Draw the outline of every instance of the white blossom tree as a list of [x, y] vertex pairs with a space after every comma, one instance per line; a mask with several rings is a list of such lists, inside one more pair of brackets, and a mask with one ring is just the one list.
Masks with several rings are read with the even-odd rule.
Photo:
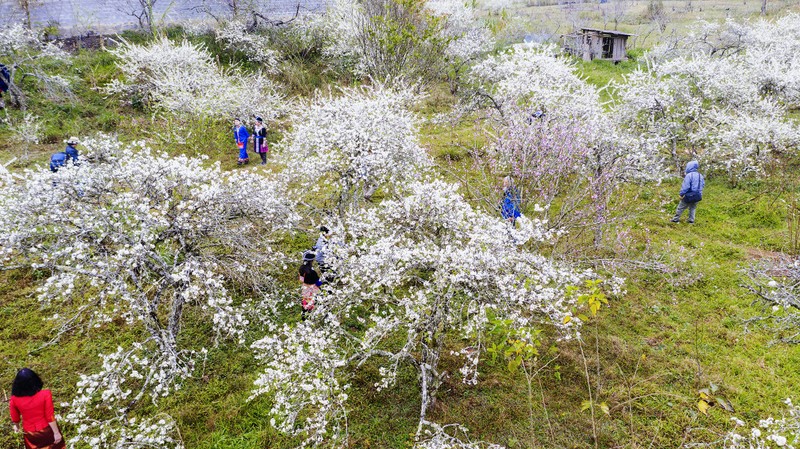
[[343, 89], [336, 94], [318, 95], [311, 104], [300, 109], [293, 119], [294, 126], [284, 143], [283, 159], [287, 167], [287, 174], [302, 185], [302, 190], [297, 194], [321, 194], [330, 193], [334, 196], [340, 215], [374, 194], [377, 189], [383, 186], [390, 190], [416, 178], [429, 164], [429, 158], [416, 139], [417, 118], [407, 109], [419, 97], [409, 88], [391, 88], [381, 84], [357, 88]]
[[579, 119], [587, 122], [587, 126], [594, 125], [593, 121], [601, 116], [602, 108], [597, 89], [585, 82], [576, 72], [575, 65], [572, 61], [561, 56], [561, 50], [554, 45], [526, 44], [517, 44], [505, 51], [487, 58], [473, 67], [471, 71], [472, 78], [482, 96], [489, 99], [493, 107], [503, 113], [503, 108], [522, 106], [535, 110], [540, 110], [553, 119], [558, 118]]
[[[539, 329], [550, 328], [563, 339], [576, 335], [582, 321], [577, 317], [577, 295], [569, 294], [569, 286], [579, 286], [597, 275], [553, 262], [527, 248], [529, 243], [551, 237], [540, 222], [522, 219], [519, 228], [512, 228], [499, 218], [475, 210], [457, 193], [456, 186], [438, 180], [409, 183], [406, 194], [348, 215], [343, 221], [343, 242], [331, 247], [332, 270], [338, 275], [336, 281], [326, 286], [316, 302], [318, 306], [306, 320], [295, 324], [287, 324], [252, 345], [265, 367], [256, 384], [255, 396], [271, 394], [273, 423], [279, 430], [303, 438], [303, 445], [345, 443], [347, 436], [347, 403], [351, 376], [367, 363], [378, 364], [381, 378], [374, 386], [380, 390], [396, 384], [398, 371], [407, 366], [417, 372], [420, 400], [417, 440], [424, 447], [478, 447], [461, 442], [428, 417], [438, 391], [448, 375], [439, 367], [442, 357], [462, 357], [463, 365], [458, 376], [466, 385], [478, 383], [480, 358], [487, 348], [486, 333], [498, 320], [509, 320], [521, 339], [534, 340]], [[612, 281], [611, 290], [620, 285]]]
[[463, 75], [471, 64], [481, 55], [491, 50], [495, 44], [494, 37], [486, 24], [482, 23], [473, 5], [462, 0], [429, 0], [425, 6], [433, 15], [444, 17], [445, 21], [441, 32], [449, 41], [445, 53], [447, 60], [447, 76], [452, 94], [457, 91]]
[[246, 117], [256, 114], [268, 121], [278, 116], [282, 111], [284, 97], [274, 82], [262, 75], [244, 75], [233, 69], [223, 69], [216, 64], [213, 57], [204, 46], [190, 43], [185, 40], [177, 44], [163, 37], [144, 46], [121, 40], [120, 45], [111, 51], [118, 59], [118, 66], [125, 79], [112, 81], [106, 88], [106, 93], [122, 95], [132, 103], [142, 103], [155, 109], [173, 114], [190, 114], [196, 116], [229, 119], [235, 116]]
[[[102, 356], [99, 371], [81, 376], [77, 394], [66, 412], [66, 420], [77, 425], [72, 443], [84, 442], [93, 447], [151, 446], [162, 447], [180, 446], [169, 417], [142, 415], [140, 403], [154, 402], [180, 387], [183, 380], [192, 375], [197, 359], [204, 357], [210, 341], [188, 342], [180, 338], [187, 311], [210, 326], [218, 338], [241, 342], [259, 302], [244, 299], [235, 290], [250, 292], [245, 298], [265, 298], [274, 290], [270, 273], [276, 265], [282, 266], [283, 256], [273, 248], [272, 239], [284, 232], [295, 220], [291, 203], [287, 201], [279, 184], [247, 172], [221, 172], [218, 163], [208, 168], [202, 159], [174, 158], [114, 142], [107, 138], [86, 139], [87, 155], [79, 166], [67, 165], [54, 173], [44, 170], [26, 171], [20, 181], [0, 188], [0, 230], [0, 265], [20, 266], [43, 272], [49, 277], [37, 289], [41, 303], [59, 308], [54, 320], [60, 324], [50, 344], [77, 328], [90, 334], [92, 329], [113, 324], [124, 327], [140, 338]], [[114, 158], [117, 149], [126, 157]]]
[[442, 57], [453, 37], [444, 32], [446, 21], [426, 7], [427, 2], [418, 0], [399, 0], [395, 1], [373, 0], [334, 0], [329, 3], [326, 11], [320, 22], [320, 27], [328, 38], [322, 52], [334, 63], [358, 76], [370, 77], [380, 80], [405, 80], [425, 84], [442, 75], [443, 65]]
[[15, 24], [4, 28], [0, 28], [0, 63], [6, 66], [10, 74], [7, 82], [12, 100], [20, 109], [25, 110], [28, 102], [27, 97], [17, 83], [18, 79], [27, 76], [36, 78], [39, 86], [47, 97], [53, 101], [61, 101], [70, 99], [74, 97], [70, 88], [70, 81], [62, 76], [50, 74], [43, 67], [43, 62], [52, 61], [66, 63], [69, 59], [69, 55], [53, 43], [44, 40], [32, 30], [20, 24]]
[[611, 115], [604, 111], [599, 90], [582, 79], [573, 62], [552, 45], [519, 44], [502, 53], [489, 57], [472, 68], [472, 76], [476, 87], [473, 94], [467, 96], [467, 107], [472, 110], [477, 107], [486, 111], [486, 126], [491, 145], [475, 154], [474, 169], [488, 171], [486, 178], [495, 185], [481, 186], [484, 192], [496, 191], [498, 177], [511, 175], [521, 190], [523, 203], [535, 203], [538, 211], [544, 211], [552, 228], [562, 230], [594, 228], [596, 244], [602, 237], [603, 225], [610, 220], [610, 200], [618, 187], [626, 181], [659, 179], [662, 172], [656, 146], [630, 132]]
[[800, 15], [790, 15], [773, 23], [762, 21], [752, 24], [743, 24], [731, 21], [721, 24], [702, 23], [684, 40], [668, 43], [657, 48], [648, 55], [648, 67], [633, 74], [615, 86], [620, 100], [614, 109], [625, 125], [660, 146], [663, 152], [671, 154], [676, 169], [680, 170], [678, 151], [682, 148], [688, 149], [705, 167], [725, 173], [733, 180], [750, 175], [762, 176], [767, 165], [777, 157], [795, 153], [800, 139], [800, 131], [788, 116], [787, 109], [797, 107], [798, 91], [796, 81], [800, 60], [797, 55], [797, 43], [790, 37], [800, 33]]
[[41, 134], [41, 118], [30, 113], [26, 112], [20, 120], [14, 121], [9, 118], [6, 122], [13, 135], [13, 140], [20, 144], [24, 147], [24, 157], [27, 158], [29, 149], [32, 144], [38, 144]]
[[244, 23], [234, 20], [225, 23], [216, 29], [216, 40], [222, 44], [225, 49], [232, 51], [241, 51], [247, 56], [248, 60], [258, 63], [265, 73], [277, 74], [279, 61], [281, 55], [279, 51], [275, 50], [269, 37], [265, 35], [247, 31]]

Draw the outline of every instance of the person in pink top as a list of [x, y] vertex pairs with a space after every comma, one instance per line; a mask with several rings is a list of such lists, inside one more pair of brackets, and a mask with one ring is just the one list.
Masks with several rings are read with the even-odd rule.
[[29, 449], [65, 449], [65, 442], [56, 422], [51, 390], [43, 389], [43, 383], [39, 376], [31, 369], [24, 368], [19, 370], [13, 382], [12, 393], [9, 403], [10, 413], [15, 432], [20, 432], [19, 425], [21, 420], [25, 447]]
[[316, 305], [315, 295], [321, 291], [317, 284], [320, 279], [317, 273], [313, 269], [309, 269], [303, 274], [301, 274], [301, 279], [302, 284], [301, 289], [301, 304], [302, 308], [301, 315], [302, 320], [306, 319], [307, 314], [313, 311]]

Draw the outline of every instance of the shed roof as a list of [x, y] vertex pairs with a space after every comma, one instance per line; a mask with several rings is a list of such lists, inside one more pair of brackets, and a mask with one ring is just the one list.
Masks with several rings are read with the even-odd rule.
[[583, 28], [580, 30], [584, 32], [589, 31], [591, 31], [605, 34], [621, 36], [634, 36], [635, 34], [616, 31], [610, 30], [605, 30], [593, 28]]

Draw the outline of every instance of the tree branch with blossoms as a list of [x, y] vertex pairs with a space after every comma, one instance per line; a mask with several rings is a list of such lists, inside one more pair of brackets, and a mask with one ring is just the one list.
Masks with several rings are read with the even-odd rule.
[[473, 209], [456, 191], [456, 187], [437, 180], [407, 184], [404, 194], [383, 200], [377, 207], [365, 207], [347, 215], [342, 223], [344, 241], [330, 250], [331, 270], [337, 274], [336, 282], [326, 285], [316, 302], [317, 306], [306, 320], [295, 325], [284, 325], [276, 335], [268, 335], [252, 346], [265, 368], [256, 382], [254, 396], [269, 395], [273, 398], [272, 416], [278, 429], [303, 438], [302, 446], [317, 445], [324, 441], [346, 442], [346, 400], [351, 378], [368, 360], [378, 365], [381, 378], [373, 387], [384, 390], [398, 382], [398, 370], [405, 365], [416, 370], [420, 398], [418, 442], [448, 440], [440, 433], [432, 436], [425, 431], [434, 425], [428, 416], [440, 388], [449, 377], [440, 367], [445, 342], [474, 349], [458, 353], [465, 357], [462, 381], [470, 385], [478, 382], [479, 354], [485, 350], [481, 341], [492, 317], [503, 317], [518, 328], [547, 327], [563, 338], [572, 338], [582, 323], [574, 314], [576, 295], [566, 295], [568, 285], [583, 285], [583, 280], [597, 275], [555, 263], [525, 248], [528, 242], [549, 238], [541, 222], [530, 222], [512, 230], [502, 220]]
[[[78, 166], [66, 165], [54, 173], [47, 171], [27, 171], [19, 182], [0, 187], [0, 204], [5, 212], [0, 219], [0, 265], [22, 265], [50, 276], [36, 289], [42, 304], [55, 306], [67, 318], [57, 335], [79, 328], [89, 331], [114, 320], [142, 337], [127, 348], [105, 356], [101, 372], [85, 376], [69, 412], [74, 423], [95, 423], [74, 435], [75, 441], [91, 442], [95, 438], [119, 438], [120, 445], [132, 437], [125, 426], [140, 426], [133, 418], [142, 412], [135, 406], [148, 396], [153, 402], [180, 387], [181, 382], [192, 374], [196, 359], [207, 351], [202, 342], [188, 343], [181, 340], [186, 311], [209, 324], [216, 339], [225, 338], [241, 344], [260, 303], [243, 300], [232, 289], [241, 289], [258, 298], [275, 294], [271, 273], [286, 258], [274, 248], [274, 239], [290, 230], [297, 219], [281, 184], [252, 173], [222, 173], [218, 163], [207, 168], [203, 159], [154, 154], [139, 144], [123, 146], [110, 140], [85, 140], [92, 156]], [[253, 186], [262, 194], [250, 195], [241, 185]], [[122, 159], [108, 155], [117, 148], [126, 154]]]

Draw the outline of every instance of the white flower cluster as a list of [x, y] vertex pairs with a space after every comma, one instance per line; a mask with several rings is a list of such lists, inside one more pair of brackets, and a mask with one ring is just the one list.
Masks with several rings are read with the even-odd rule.
[[[273, 249], [273, 241], [298, 221], [281, 185], [252, 172], [222, 172], [218, 163], [208, 167], [203, 159], [153, 154], [139, 144], [123, 146], [109, 137], [104, 143], [102, 137], [84, 140], [93, 153], [108, 156], [82, 159], [80, 166], [64, 166], [55, 173], [41, 170], [24, 172], [21, 182], [0, 187], [0, 265], [26, 265], [51, 274], [38, 290], [42, 301], [56, 303], [65, 326], [58, 335], [76, 327], [99, 328], [112, 320], [137, 327], [144, 339], [127, 350], [104, 356], [101, 372], [85, 376], [78, 386], [80, 392], [73, 405], [73, 422], [90, 425], [86, 439], [113, 432], [111, 421], [125, 422], [140, 398], [165, 396], [192, 372], [196, 356], [206, 354], [201, 342], [187, 342], [195, 348], [184, 348], [179, 337], [185, 311], [191, 310], [194, 319], [205, 319], [217, 335], [241, 342], [254, 314], [260, 313], [228, 290], [233, 286], [244, 288], [258, 296], [273, 289], [270, 273], [274, 266], [282, 266], [284, 257]], [[100, 403], [109, 411], [90, 419]]]
[[503, 446], [484, 442], [476, 442], [470, 441], [467, 437], [467, 429], [457, 424], [441, 425], [434, 423], [427, 423], [414, 447], [416, 449], [503, 449]]
[[273, 81], [261, 75], [244, 75], [233, 69], [226, 70], [219, 67], [209, 52], [201, 45], [192, 44], [185, 40], [176, 44], [165, 37], [146, 45], [140, 45], [121, 40], [120, 45], [111, 51], [118, 59], [117, 63], [124, 76], [124, 80], [115, 80], [106, 87], [106, 93], [121, 94], [133, 102], [142, 102], [154, 108], [175, 114], [190, 114], [204, 117], [229, 118], [234, 116], [247, 117], [256, 114], [267, 120], [277, 117], [282, 111], [283, 96]]
[[[345, 215], [341, 243], [329, 246], [330, 269], [338, 275], [335, 282], [325, 286], [316, 302], [317, 307], [305, 321], [294, 326], [287, 325], [252, 346], [265, 366], [253, 395], [272, 393], [274, 426], [304, 439], [306, 445], [319, 442], [321, 438], [344, 439], [347, 378], [369, 359], [379, 359], [381, 379], [375, 386], [379, 389], [394, 385], [401, 363], [417, 368], [422, 400], [418, 436], [422, 439], [427, 412], [442, 381], [439, 365], [445, 336], [455, 336], [458, 344], [475, 349], [465, 353], [464, 383], [476, 384], [479, 353], [484, 350], [484, 334], [492, 316], [510, 320], [516, 328], [552, 327], [565, 338], [574, 336], [582, 323], [574, 315], [576, 296], [564, 294], [569, 285], [579, 285], [596, 275], [554, 263], [530, 250], [528, 242], [545, 240], [550, 236], [537, 221], [514, 231], [505, 221], [474, 209], [458, 194], [456, 186], [437, 180], [409, 182], [395, 199], [386, 199], [376, 207], [367, 207]], [[430, 440], [444, 446], [445, 437], [441, 435]]]
[[800, 342], [800, 291], [800, 259], [793, 257], [783, 257], [772, 260], [762, 260], [751, 265], [746, 271], [749, 281], [747, 287], [766, 307], [760, 317], [754, 318], [750, 322], [763, 324], [775, 335], [777, 340], [787, 343], [794, 344]]
[[428, 0], [424, 6], [434, 15], [444, 17], [446, 21], [441, 33], [450, 40], [446, 52], [447, 56], [456, 60], [469, 60], [492, 49], [495, 44], [494, 38], [488, 27], [480, 22], [477, 11], [470, 3], [463, 0]]
[[286, 149], [283, 154], [289, 174], [303, 185], [303, 192], [315, 194], [328, 184], [336, 185], [335, 193], [341, 206], [350, 206], [373, 194], [378, 187], [402, 185], [417, 176], [429, 163], [426, 152], [419, 146], [416, 137], [417, 120], [408, 108], [417, 97], [410, 88], [392, 89], [380, 84], [366, 87], [343, 89], [338, 96], [320, 95], [308, 106], [300, 110], [293, 119], [295, 125], [283, 144]]
[[602, 116], [602, 107], [597, 90], [578, 76], [574, 64], [564, 57], [559, 57], [562, 51], [554, 45], [518, 44], [505, 51], [490, 57], [474, 66], [471, 73], [476, 82], [493, 95], [498, 102], [506, 106], [519, 106], [526, 105], [529, 109], [540, 110], [553, 119], [559, 118], [580, 119], [596, 126], [596, 121]]
[[110, 163], [116, 161], [118, 158], [123, 157], [133, 148], [145, 146], [143, 143], [135, 143], [131, 146], [127, 146], [120, 142], [115, 135], [99, 132], [94, 135], [85, 137], [80, 140], [80, 144], [82, 148], [81, 157], [96, 163]]
[[12, 132], [16, 141], [25, 144], [38, 144], [41, 133], [41, 124], [40, 117], [28, 112], [24, 114], [22, 119], [15, 123], [11, 122], [9, 128]]
[[304, 437], [302, 446], [345, 441], [347, 436], [345, 404], [349, 385], [340, 383], [340, 369], [347, 364], [344, 348], [339, 346], [337, 335], [328, 334], [340, 326], [338, 322], [331, 320], [328, 327], [320, 328], [309, 322], [303, 322], [292, 328], [286, 324], [273, 335], [265, 337], [252, 345], [257, 357], [267, 365], [255, 382], [256, 387], [252, 397], [273, 392], [273, 401], [271, 425], [280, 431], [292, 435]]
[[167, 396], [173, 389], [179, 389], [181, 379], [190, 376], [193, 369], [191, 358], [195, 354], [179, 354], [150, 347], [155, 343], [152, 339], [142, 343], [134, 343], [129, 351], [119, 347], [116, 352], [102, 355], [102, 365], [99, 372], [89, 375], [81, 375], [81, 379], [77, 384], [77, 394], [69, 406], [64, 421], [75, 425], [75, 431], [69, 443], [73, 445], [83, 442], [92, 447], [120, 447], [125, 445], [182, 449], [183, 445], [177, 435], [177, 428], [171, 417], [162, 414], [151, 418], [138, 418], [131, 413], [131, 406], [142, 400], [146, 394], [150, 396], [154, 405], [159, 397]]
[[20, 23], [17, 23], [4, 28], [0, 28], [0, 57], [18, 57], [22, 58], [15, 63], [26, 62], [31, 59], [43, 57], [53, 58], [57, 60], [67, 60], [70, 56], [54, 43], [44, 41], [32, 30], [27, 28]]
[[716, 445], [726, 449], [774, 449], [778, 448], [795, 449], [800, 447], [800, 408], [794, 405], [791, 399], [785, 399], [785, 403], [788, 409], [788, 416], [778, 419], [770, 417], [759, 421], [758, 427], [747, 430], [744, 422], [736, 418], [731, 418], [737, 428], [726, 434]]
[[[558, 130], [570, 129], [570, 140], [576, 148], [591, 149], [593, 163], [587, 159], [583, 164], [590, 171], [599, 165], [613, 166], [620, 179], [658, 180], [663, 176], [662, 159], [658, 154], [658, 147], [646, 138], [630, 131], [615, 114], [606, 113], [598, 89], [588, 83], [579, 76], [575, 64], [561, 55], [561, 50], [553, 45], [529, 44], [518, 44], [504, 52], [486, 59], [472, 68], [471, 76], [484, 92], [491, 96], [500, 114], [497, 134], [501, 135], [500, 141], [511, 136], [511, 146], [517, 145], [516, 139], [530, 140], [521, 136], [532, 130], [538, 132], [538, 128], [554, 127]], [[549, 156], [557, 159], [562, 156], [556, 152]]]
[[333, 61], [360, 76], [366, 75], [368, 71], [368, 66], [358, 44], [360, 23], [365, 20], [364, 12], [358, 3], [347, 0], [329, 0], [325, 13], [315, 22], [316, 26], [326, 38], [323, 46], [322, 53], [328, 60]]
[[96, 428], [96, 432], [90, 436], [85, 433], [90, 429], [89, 425], [81, 424], [76, 427], [76, 435], [70, 438], [70, 447], [83, 443], [92, 448], [119, 447], [183, 449], [185, 447], [182, 441], [175, 422], [169, 415], [161, 414], [152, 418], [146, 419], [133, 418], [108, 422], [92, 423], [92, 427]]
[[245, 24], [239, 21], [231, 21], [224, 24], [216, 30], [216, 40], [221, 43], [227, 50], [243, 52], [247, 57], [251, 61], [259, 63], [265, 73], [273, 74], [278, 72], [278, 67], [280, 56], [280, 52], [271, 48], [271, 44], [270, 40], [267, 36], [259, 34], [247, 32]]
[[795, 123], [788, 118], [787, 108], [796, 108], [800, 101], [800, 85], [797, 80], [800, 73], [800, 46], [792, 36], [800, 35], [800, 15], [790, 15], [774, 22], [761, 21], [754, 24], [741, 24], [731, 21], [721, 24], [701, 24], [687, 41], [656, 49], [648, 56], [649, 70], [636, 71], [616, 87], [620, 100], [614, 109], [626, 124], [669, 153], [677, 145], [694, 148], [702, 165], [725, 172], [733, 179], [751, 175], [762, 176], [766, 165], [778, 154], [795, 151], [800, 141], [800, 131]]

